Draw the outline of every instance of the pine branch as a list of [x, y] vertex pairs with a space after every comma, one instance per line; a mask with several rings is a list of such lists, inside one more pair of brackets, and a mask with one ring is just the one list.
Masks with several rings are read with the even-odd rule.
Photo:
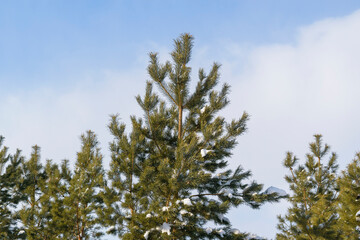
[[178, 140], [181, 141], [182, 137], [182, 121], [183, 107], [182, 105], [178, 105], [179, 116], [178, 117]]
[[160, 153], [160, 154], [165, 155], [159, 145], [153, 134], [152, 121], [151, 123], [150, 115], [149, 111], [146, 111], [148, 121], [149, 125], [149, 127], [151, 134], [152, 138], [151, 138], [154, 142]]
[[177, 104], [176, 100], [175, 100], [164, 86], [162, 83], [163, 82], [157, 82], [160, 86], [162, 89], [166, 94], [172, 101], [176, 106]]

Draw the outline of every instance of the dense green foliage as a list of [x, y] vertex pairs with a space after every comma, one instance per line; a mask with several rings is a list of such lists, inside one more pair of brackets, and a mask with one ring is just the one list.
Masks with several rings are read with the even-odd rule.
[[44, 167], [40, 160], [40, 148], [34, 145], [30, 160], [24, 160], [19, 151], [14, 155], [7, 155], [7, 148], [3, 147], [0, 153], [1, 165], [1, 201], [0, 222], [1, 230], [0, 239], [28, 239], [33, 240], [80, 239], [94, 239], [102, 236], [102, 226], [98, 214], [104, 209], [102, 193], [105, 185], [104, 179], [105, 173], [102, 167], [102, 159], [95, 134], [89, 131], [86, 135], [82, 135], [82, 147], [75, 164], [75, 169], [73, 173], [69, 168], [67, 159], [63, 161], [60, 167], [48, 160]]
[[307, 239], [319, 240], [342, 239], [341, 230], [339, 229], [338, 204], [338, 190], [336, 182], [337, 172], [338, 166], [336, 162], [337, 157], [335, 153], [331, 153], [327, 161], [326, 157], [329, 155], [330, 147], [326, 144], [322, 144], [322, 135], [315, 135], [315, 141], [310, 144], [310, 152], [306, 156], [306, 162], [300, 165], [297, 158], [292, 153], [288, 152], [283, 165], [289, 170], [290, 174], [285, 177], [290, 186], [291, 194], [289, 198], [291, 205], [286, 216], [279, 216], [279, 223], [278, 227], [281, 232], [277, 235], [277, 239], [292, 239], [296, 240]]
[[360, 153], [357, 153], [355, 159], [348, 165], [346, 170], [342, 172], [338, 182], [341, 187], [339, 197], [340, 207], [339, 212], [341, 229], [343, 230], [344, 239], [355, 240], [360, 239], [359, 221], [356, 220], [356, 213], [360, 211], [360, 202], [357, 198], [360, 194]]
[[19, 213], [22, 223], [26, 233], [26, 239], [34, 240], [37, 239], [49, 239], [47, 229], [46, 227], [49, 217], [47, 195], [45, 194], [46, 190], [46, 183], [47, 177], [43, 168], [40, 162], [40, 148], [37, 146], [33, 146], [33, 151], [29, 160], [24, 162], [22, 170], [24, 174], [23, 183], [25, 187], [23, 193], [25, 200], [21, 209]]
[[23, 235], [21, 231], [16, 224], [17, 223], [18, 215], [16, 211], [16, 208], [21, 200], [23, 195], [20, 193], [23, 191], [21, 182], [19, 178], [22, 174], [21, 167], [23, 159], [20, 155], [19, 149], [14, 155], [9, 155], [7, 147], [3, 147], [4, 138], [0, 135], [0, 239], [14, 239]]
[[69, 183], [69, 195], [65, 197], [64, 202], [67, 207], [66, 214], [71, 220], [71, 231], [73, 235], [77, 236], [77, 239], [94, 239], [99, 237], [102, 235], [101, 228], [101, 221], [96, 213], [100, 212], [103, 208], [103, 203], [101, 193], [104, 187], [104, 171], [102, 165], [102, 158], [96, 137], [93, 132], [88, 131], [86, 135], [81, 135], [82, 145], [81, 150], [77, 155], [77, 159], [74, 172]]
[[[236, 144], [236, 138], [245, 132], [248, 114], [244, 113], [239, 119], [226, 122], [224, 118], [216, 114], [228, 104], [229, 85], [224, 84], [219, 91], [215, 89], [219, 80], [219, 65], [215, 63], [207, 75], [203, 69], [199, 70], [195, 91], [190, 91], [191, 69], [188, 65], [193, 44], [192, 36], [185, 34], [174, 42], [174, 49], [171, 54], [173, 62], [159, 63], [157, 54], [151, 52], [148, 72], [151, 78], [146, 87], [145, 95], [136, 98], [144, 113], [144, 118], [131, 117], [132, 125], [130, 134], [126, 134], [125, 125], [119, 122], [117, 116], [113, 116], [109, 128], [115, 139], [111, 144], [112, 160], [109, 175], [112, 190], [116, 196], [110, 195], [108, 205], [111, 209], [114, 217], [107, 224], [114, 224], [115, 230], [122, 239], [243, 239], [245, 235], [233, 230], [228, 219], [224, 216], [232, 206], [245, 204], [257, 209], [265, 201], [278, 201], [277, 193], [267, 194], [261, 192], [263, 186], [253, 181], [247, 181], [251, 173], [239, 167], [233, 171], [226, 168], [228, 164], [227, 158], [231, 156], [231, 151]], [[154, 84], [158, 87], [164, 98], [153, 91]], [[211, 221], [219, 227], [212, 229], [206, 224]]]

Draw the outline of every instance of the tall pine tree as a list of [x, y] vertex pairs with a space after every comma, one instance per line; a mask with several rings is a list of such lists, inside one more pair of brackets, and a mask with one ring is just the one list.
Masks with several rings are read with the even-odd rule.
[[46, 236], [46, 225], [45, 220], [48, 216], [48, 212], [44, 210], [45, 206], [44, 201], [46, 197], [44, 193], [44, 189], [46, 186], [46, 174], [42, 165], [40, 161], [40, 147], [36, 145], [33, 148], [30, 159], [23, 164], [23, 180], [24, 188], [23, 192], [25, 199], [23, 206], [19, 212], [23, 227], [25, 231], [26, 235], [26, 239], [32, 240], [43, 239], [48, 239]]
[[292, 193], [289, 199], [291, 206], [285, 216], [279, 216], [279, 221], [278, 228], [281, 232], [277, 234], [277, 239], [282, 240], [288, 239], [293, 240], [303, 240], [307, 239], [314, 240], [337, 240], [342, 238], [338, 229], [338, 217], [337, 210], [338, 204], [337, 200], [338, 192], [336, 181], [336, 174], [338, 167], [336, 161], [337, 157], [335, 153], [331, 153], [327, 161], [330, 148], [327, 144], [322, 144], [322, 135], [314, 135], [315, 141], [310, 144], [310, 152], [306, 156], [306, 161], [303, 165], [298, 163], [298, 159], [292, 153], [288, 152], [283, 165], [289, 170], [290, 174], [285, 176], [286, 181], [289, 183]]
[[[219, 91], [215, 89], [219, 81], [219, 64], [215, 63], [207, 75], [203, 69], [199, 70], [197, 83], [194, 92], [190, 91], [191, 69], [188, 65], [193, 45], [193, 36], [184, 33], [174, 43], [174, 49], [171, 55], [173, 61], [160, 64], [156, 53], [151, 53], [148, 71], [151, 81], [147, 82], [146, 91], [144, 97], [137, 96], [136, 100], [145, 113], [143, 118], [131, 117], [132, 127], [130, 134], [125, 133], [125, 125], [119, 122], [117, 115], [113, 117], [109, 127], [114, 139], [111, 145], [112, 158], [109, 175], [111, 187], [107, 189], [106, 199], [108, 216], [107, 223], [110, 232], [115, 233], [122, 239], [243, 239], [247, 235], [231, 228], [230, 220], [225, 217], [230, 208], [244, 203], [256, 209], [265, 201], [275, 201], [280, 198], [276, 193], [266, 194], [262, 192], [262, 185], [250, 180], [251, 172], [243, 170], [240, 166], [234, 170], [228, 169], [228, 159], [237, 142], [236, 138], [246, 131], [246, 124], [249, 117], [247, 113], [243, 113], [239, 119], [229, 122], [217, 114], [230, 103], [227, 97], [230, 85], [224, 84]], [[165, 98], [162, 98], [153, 91], [154, 83]], [[208, 227], [211, 222], [216, 224], [215, 228]]]
[[60, 167], [48, 159], [44, 168], [40, 162], [40, 148], [34, 145], [32, 154], [30, 160], [23, 163], [23, 178], [22, 176], [23, 194], [25, 200], [22, 204], [23, 206], [19, 212], [23, 230], [20, 231], [20, 236], [24, 236], [27, 239], [52, 240], [69, 239], [73, 239], [71, 220], [68, 214], [69, 210], [65, 203], [65, 199], [69, 198], [69, 192], [70, 172], [67, 159], [63, 161]]
[[339, 211], [340, 221], [339, 227], [343, 231], [344, 235], [344, 239], [352, 240], [356, 240], [360, 239], [360, 219], [357, 219], [356, 215], [359, 211], [360, 214], [360, 202], [358, 198], [360, 194], [360, 153], [357, 153], [354, 160], [348, 165], [345, 171], [343, 171], [341, 176], [339, 179], [340, 193], [339, 197], [340, 207]]
[[18, 217], [16, 213], [16, 208], [18, 204], [23, 198], [22, 191], [21, 176], [22, 172], [21, 169], [21, 165], [23, 161], [19, 150], [13, 155], [8, 154], [8, 148], [3, 146], [4, 137], [0, 136], [0, 239], [15, 239], [20, 238], [25, 236], [24, 232], [17, 226]]
[[100, 224], [102, 220], [98, 218], [98, 213], [102, 211], [103, 205], [101, 194], [101, 192], [104, 186], [104, 172], [102, 164], [103, 157], [98, 146], [99, 144], [96, 136], [93, 132], [89, 131], [87, 133], [81, 136], [82, 144], [81, 151], [77, 153], [77, 159], [74, 172], [70, 178], [68, 194], [64, 200], [65, 208], [64, 210], [69, 220], [67, 223], [70, 228], [69, 233], [72, 237], [68, 239], [84, 240], [91, 239], [96, 239], [103, 235]]
[[37, 235], [42, 236], [42, 240], [48, 239], [50, 240], [71, 239], [69, 233], [71, 230], [71, 223], [69, 217], [66, 213], [66, 207], [64, 203], [65, 198], [69, 195], [69, 170], [67, 166], [67, 162], [68, 161], [64, 160], [60, 168], [57, 164], [54, 164], [51, 160], [47, 160], [44, 170], [46, 177], [46, 182], [42, 188], [43, 194], [41, 201], [41, 210], [40, 215], [43, 215], [42, 221], [42, 225], [44, 225], [44, 229]]

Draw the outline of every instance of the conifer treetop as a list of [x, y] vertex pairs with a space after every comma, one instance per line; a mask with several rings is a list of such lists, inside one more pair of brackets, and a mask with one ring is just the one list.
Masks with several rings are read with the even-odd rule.
[[337, 215], [338, 204], [337, 200], [338, 194], [338, 188], [336, 182], [336, 175], [338, 167], [336, 160], [337, 156], [335, 152], [330, 153], [330, 149], [329, 145], [323, 143], [321, 134], [314, 135], [315, 141], [309, 144], [310, 153], [306, 154], [306, 162], [300, 163], [298, 158], [292, 152], [287, 152], [284, 162], [284, 166], [289, 169], [289, 174], [285, 176], [285, 180], [289, 183], [291, 193], [288, 199], [291, 205], [286, 215], [278, 217], [279, 221], [278, 228], [281, 232], [277, 234], [277, 239], [291, 239], [295, 240], [306, 239], [341, 239], [341, 232], [338, 228], [338, 213]]
[[338, 184], [340, 189], [339, 196], [339, 200], [340, 206], [339, 211], [340, 221], [339, 225], [344, 234], [344, 238], [351, 240], [356, 240], [360, 238], [360, 220], [358, 215], [360, 208], [359, 193], [360, 195], [360, 153], [358, 152], [353, 160], [346, 168], [342, 173], [338, 180]]
[[[267, 194], [262, 192], [262, 185], [249, 180], [251, 173], [240, 166], [234, 170], [226, 169], [228, 165], [228, 158], [232, 155], [231, 151], [237, 143], [236, 138], [246, 131], [249, 117], [245, 111], [238, 119], [227, 122], [224, 117], [218, 115], [219, 111], [228, 105], [229, 85], [225, 84], [219, 90], [215, 89], [219, 81], [219, 64], [214, 63], [208, 74], [200, 68], [195, 89], [190, 90], [191, 72], [189, 65], [194, 38], [189, 34], [183, 34], [174, 41], [174, 49], [171, 53], [172, 61], [160, 64], [157, 53], [150, 53], [150, 61], [147, 69], [151, 79], [146, 84], [145, 95], [135, 97], [138, 103], [145, 113], [143, 118], [131, 116], [132, 126], [130, 134], [125, 131], [125, 124], [119, 122], [118, 116], [113, 116], [108, 127], [115, 138], [110, 145], [112, 156], [109, 179], [112, 188], [109, 188], [106, 200], [111, 217], [106, 220], [111, 233], [117, 233], [121, 239], [205, 239], [242, 239], [247, 235], [231, 228], [230, 220], [225, 217], [230, 208], [242, 204], [257, 208], [267, 201], [278, 201], [281, 197], [276, 193]], [[161, 94], [157, 94], [152, 85], [157, 85]], [[217, 227], [211, 228], [207, 225], [212, 221]]]

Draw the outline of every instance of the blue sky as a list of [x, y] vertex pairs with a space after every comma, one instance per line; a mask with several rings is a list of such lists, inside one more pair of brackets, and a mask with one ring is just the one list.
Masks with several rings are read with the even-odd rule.
[[[79, 135], [90, 128], [97, 133], [105, 156], [104, 165], [109, 163], [108, 142], [112, 139], [106, 128], [110, 114], [118, 113], [126, 123], [130, 114], [142, 115], [133, 97], [143, 92], [146, 78], [147, 54], [152, 51], [160, 52], [162, 60], [167, 59], [172, 47], [172, 40], [187, 31], [195, 36], [195, 44], [192, 65], [195, 72], [200, 66], [208, 70], [213, 60], [221, 63], [222, 81], [231, 83], [230, 107], [222, 113], [228, 118], [239, 117], [245, 109], [251, 116], [248, 133], [239, 138], [239, 143], [230, 162], [231, 168], [239, 164], [253, 171], [254, 178], [268, 187], [272, 185], [287, 189], [287, 185], [283, 178], [287, 171], [281, 165], [286, 151], [291, 150], [302, 160], [314, 133], [322, 133], [325, 141], [339, 154], [339, 162], [342, 169], [350, 162], [356, 151], [360, 151], [360, 114], [358, 109], [360, 82], [360, 70], [358, 66], [360, 59], [360, 10], [360, 1], [213, 1], [38, 1], [1, 1], [0, 10], [0, 134], [6, 137], [5, 144], [13, 150], [18, 147], [28, 156], [33, 144], [41, 145], [43, 159], [50, 158], [57, 162], [66, 157], [73, 162], [80, 146]], [[244, 207], [231, 211], [229, 215], [233, 225], [241, 230], [254, 232], [267, 237], [274, 237], [276, 230], [276, 215], [285, 212], [287, 205], [283, 202], [278, 204], [268, 204], [256, 211]]]
[[348, 1], [340, 3], [335, 1], [220, 1], [194, 1], [70, 1], [47, 1], [2, 1], [0, 9], [0, 30], [2, 37], [0, 41], [0, 81], [6, 83], [7, 88], [14, 89], [21, 87], [31, 88], [45, 85], [66, 87], [74, 81], [69, 79], [78, 74], [100, 71], [104, 69], [125, 69], [137, 66], [136, 56], [152, 51], [150, 43], [156, 43], [160, 45], [171, 46], [171, 40], [177, 37], [180, 33], [189, 32], [196, 37], [196, 44], [211, 44], [226, 40], [230, 40], [241, 44], [254, 45], [270, 43], [281, 43], [293, 41], [295, 29], [299, 26], [308, 24], [326, 17], [336, 17], [345, 15], [352, 12], [360, 5], [359, 1]]

